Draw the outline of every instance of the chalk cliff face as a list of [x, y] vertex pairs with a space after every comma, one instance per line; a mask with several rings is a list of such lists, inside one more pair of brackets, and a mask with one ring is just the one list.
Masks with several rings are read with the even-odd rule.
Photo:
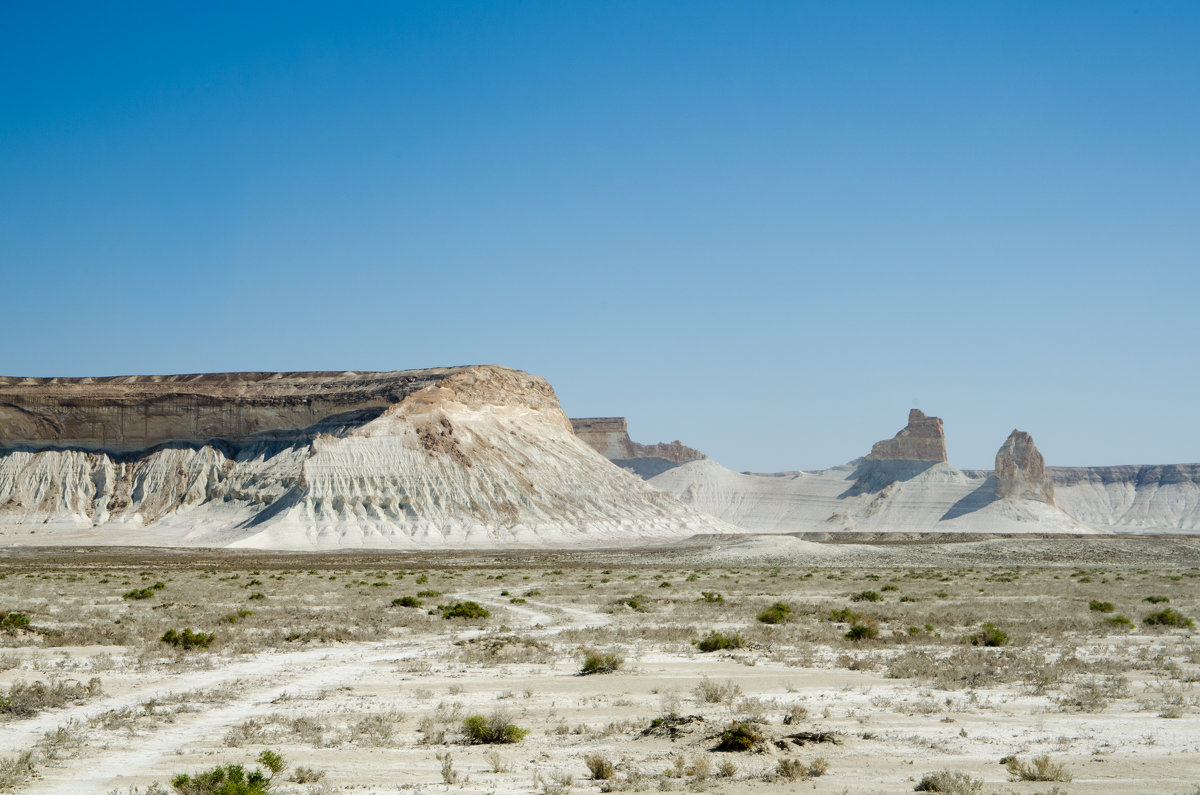
[[4, 413], [0, 429], [0, 543], [140, 543], [299, 549], [315, 548], [621, 544], [731, 529], [686, 507], [611, 464], [577, 439], [548, 382], [535, 376], [493, 365], [386, 373], [266, 373], [100, 379], [6, 379], [0, 386]]
[[1055, 487], [1055, 497], [1060, 507], [1084, 521], [1097, 526], [1126, 530], [1200, 530], [1200, 464], [1185, 464], [1140, 466], [1084, 467], [1047, 467], [1047, 473]]
[[602, 418], [572, 418], [570, 422], [575, 433], [581, 440], [614, 463], [647, 478], [680, 464], [706, 458], [704, 454], [677, 441], [647, 445], [632, 441], [629, 435], [626, 417], [607, 417]]
[[942, 419], [935, 417], [928, 417], [919, 409], [910, 409], [908, 425], [889, 440], [876, 442], [867, 458], [871, 460], [895, 460], [947, 462], [947, 456]]
[[997, 480], [997, 493], [1003, 499], [1032, 499], [1054, 505], [1054, 487], [1047, 475], [1043, 455], [1037, 450], [1031, 435], [1026, 432], [1014, 429], [996, 455], [994, 475]]

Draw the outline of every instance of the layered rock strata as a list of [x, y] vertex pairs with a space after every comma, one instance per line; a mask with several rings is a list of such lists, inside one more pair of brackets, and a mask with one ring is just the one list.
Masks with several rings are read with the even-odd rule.
[[7, 379], [0, 386], [6, 411], [0, 434], [0, 539], [12, 543], [140, 543], [299, 549], [303, 548], [625, 544], [730, 528], [687, 507], [605, 460], [576, 437], [548, 382], [538, 377], [494, 365], [385, 373], [264, 373], [98, 379]]

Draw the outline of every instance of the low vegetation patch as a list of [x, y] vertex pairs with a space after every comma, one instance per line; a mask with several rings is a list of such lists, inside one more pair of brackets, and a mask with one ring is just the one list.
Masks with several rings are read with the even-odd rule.
[[148, 599], [154, 596], [155, 591], [163, 589], [166, 585], [162, 582], [156, 582], [151, 586], [145, 587], [138, 589], [133, 589], [123, 594], [123, 598], [127, 600], [141, 600]]
[[172, 787], [181, 795], [271, 795], [270, 784], [273, 777], [285, 767], [283, 756], [269, 750], [264, 750], [256, 760], [267, 768], [267, 772], [257, 769], [247, 772], [243, 766], [234, 764], [219, 766], [194, 775], [180, 774], [172, 778]]
[[721, 734], [715, 750], [725, 752], [743, 752], [753, 750], [759, 746], [762, 741], [762, 735], [758, 728], [752, 723], [735, 721]]
[[421, 600], [414, 596], [404, 596], [392, 600], [391, 605], [395, 607], [420, 608], [424, 605]]
[[881, 594], [873, 590], [864, 590], [866, 591], [859, 592], [851, 596], [851, 601], [856, 602], [868, 601], [869, 602], [878, 602], [883, 600]]
[[167, 630], [161, 638], [160, 642], [186, 650], [197, 648], [208, 648], [211, 644], [214, 637], [212, 633], [195, 632], [188, 627], [181, 631], [174, 629]]
[[508, 744], [520, 742], [529, 732], [510, 722], [508, 716], [502, 712], [496, 712], [488, 716], [480, 715], [473, 715], [463, 720], [462, 726], [465, 739], [469, 744]]
[[1143, 601], [1153, 604], [1166, 603], [1170, 603], [1170, 597], [1152, 595], [1145, 597]]
[[788, 622], [792, 615], [792, 610], [790, 606], [782, 602], [777, 602], [758, 615], [758, 621], [767, 624], [780, 624]]
[[451, 605], [445, 605], [440, 607], [443, 619], [463, 618], [466, 619], [485, 619], [490, 617], [490, 611], [473, 601], [467, 601], [463, 602], [458, 602]]
[[1190, 627], [1194, 626], [1194, 622], [1172, 608], [1167, 607], [1160, 611], [1147, 615], [1144, 619], [1144, 623], [1148, 625], [1153, 625], [1179, 627]]
[[981, 631], [972, 635], [968, 636], [967, 640], [971, 645], [987, 647], [998, 647], [1008, 645], [1010, 641], [1009, 636], [990, 622], [986, 622], [981, 626]]
[[844, 636], [845, 639], [853, 641], [872, 639], [876, 638], [879, 633], [877, 627], [867, 624], [856, 623], [851, 626]]
[[0, 613], [0, 629], [8, 633], [13, 634], [22, 630], [29, 630], [31, 627], [31, 622], [27, 615], [17, 612]]
[[810, 779], [821, 776], [828, 771], [829, 763], [823, 758], [818, 758], [807, 764], [798, 759], [784, 758], [778, 762], [774, 776], [779, 779], [792, 780]]
[[700, 651], [705, 653], [729, 649], [738, 649], [743, 648], [744, 644], [743, 640], [739, 635], [735, 634], [726, 635], [713, 629], [708, 635], [697, 642], [697, 647]]
[[1073, 777], [1062, 764], [1052, 762], [1048, 755], [1037, 756], [1028, 763], [1023, 762], [1015, 755], [1002, 759], [1013, 781], [1070, 782]]
[[944, 793], [948, 795], [979, 795], [983, 790], [983, 781], [958, 771], [943, 770], [925, 774], [915, 787], [913, 791], [926, 792]]
[[1112, 602], [1108, 602], [1096, 600], [1091, 600], [1089, 603], [1089, 609], [1092, 611], [1104, 613], [1112, 613], [1116, 608]]
[[608, 780], [612, 778], [615, 772], [614, 764], [606, 757], [598, 754], [594, 755], [585, 755], [584, 760], [585, 764], [588, 768], [592, 778], [595, 780]]
[[595, 650], [584, 650], [584, 659], [579, 674], [583, 675], [602, 674], [615, 672], [623, 665], [624, 659], [618, 655], [610, 652], [602, 652]]
[[15, 682], [0, 697], [0, 715], [8, 715], [16, 717], [29, 717], [43, 710], [61, 707], [69, 703], [77, 703], [102, 694], [101, 680], [94, 677], [86, 684], [75, 681], [55, 681], [49, 682], [37, 681], [30, 683], [19, 681]]

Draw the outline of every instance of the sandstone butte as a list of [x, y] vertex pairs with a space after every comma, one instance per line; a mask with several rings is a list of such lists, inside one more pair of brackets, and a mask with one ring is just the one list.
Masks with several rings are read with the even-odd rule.
[[895, 460], [948, 462], [942, 419], [935, 417], [928, 417], [921, 411], [915, 408], [910, 410], [907, 426], [896, 434], [892, 439], [875, 443], [867, 458], [871, 460]]

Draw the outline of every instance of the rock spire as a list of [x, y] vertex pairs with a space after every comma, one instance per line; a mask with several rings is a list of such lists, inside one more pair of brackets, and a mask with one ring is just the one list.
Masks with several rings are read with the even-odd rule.
[[946, 462], [947, 456], [942, 419], [935, 417], [928, 417], [918, 409], [910, 409], [908, 425], [896, 434], [892, 439], [880, 441], [874, 444], [867, 458], [871, 460], [898, 460]]
[[1014, 429], [997, 453], [995, 461], [995, 476], [998, 482], [997, 490], [1000, 497], [1012, 499], [1032, 499], [1055, 505], [1054, 488], [1046, 472], [1044, 458], [1035, 446], [1032, 436], [1026, 432]]

